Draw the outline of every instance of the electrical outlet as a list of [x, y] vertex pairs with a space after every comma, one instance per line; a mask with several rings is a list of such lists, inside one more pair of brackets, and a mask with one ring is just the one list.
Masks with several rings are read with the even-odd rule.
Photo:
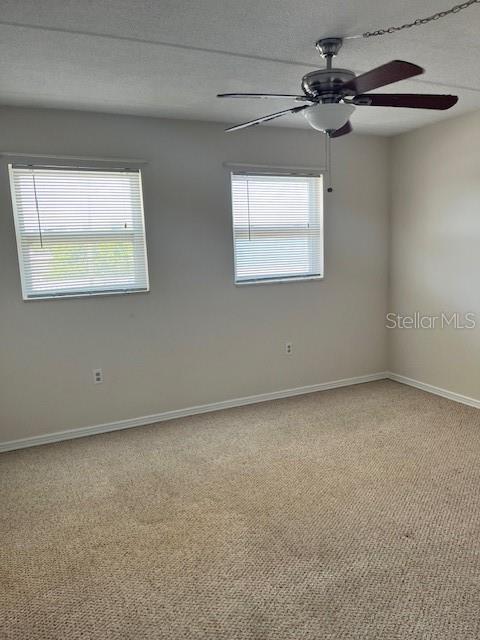
[[95, 369], [93, 370], [93, 374], [94, 384], [98, 384], [103, 383], [103, 372], [101, 368], [97, 369]]
[[286, 355], [292, 355], [293, 351], [293, 344], [289, 342], [285, 343], [285, 351]]

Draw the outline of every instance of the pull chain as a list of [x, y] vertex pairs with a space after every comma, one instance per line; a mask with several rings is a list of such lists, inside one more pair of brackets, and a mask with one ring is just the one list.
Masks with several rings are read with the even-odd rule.
[[331, 140], [329, 135], [325, 132], [325, 160], [327, 176], [327, 192], [332, 194], [333, 190], [332, 183], [331, 159]]

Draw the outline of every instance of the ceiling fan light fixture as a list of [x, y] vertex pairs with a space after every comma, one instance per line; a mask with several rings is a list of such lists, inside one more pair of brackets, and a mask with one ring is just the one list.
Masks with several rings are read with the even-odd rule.
[[356, 108], [353, 105], [344, 103], [319, 103], [303, 110], [303, 114], [310, 125], [315, 129], [325, 132], [332, 132], [339, 129], [347, 123]]
[[[445, 110], [454, 106], [458, 100], [457, 96], [434, 94], [416, 94], [370, 93], [376, 89], [423, 74], [425, 69], [415, 64], [401, 60], [393, 60], [357, 76], [351, 70], [332, 67], [332, 59], [337, 55], [342, 43], [342, 37], [321, 38], [316, 44], [317, 48], [326, 62], [326, 68], [311, 71], [304, 75], [301, 84], [304, 95], [261, 93], [239, 93], [217, 94], [221, 98], [254, 98], [291, 99], [303, 104], [227, 128], [228, 132], [250, 127], [288, 115], [302, 113], [312, 128], [327, 133], [330, 139], [340, 137], [352, 132], [352, 127], [349, 119], [357, 105], [362, 109], [366, 106], [383, 107], [397, 107], [417, 109]], [[385, 29], [375, 32], [362, 34], [366, 37], [386, 33]], [[460, 7], [480, 2], [480, 0], [469, 0]], [[398, 30], [412, 25], [406, 24], [399, 28], [391, 28], [388, 32]], [[436, 15], [419, 22], [429, 22], [440, 15]]]

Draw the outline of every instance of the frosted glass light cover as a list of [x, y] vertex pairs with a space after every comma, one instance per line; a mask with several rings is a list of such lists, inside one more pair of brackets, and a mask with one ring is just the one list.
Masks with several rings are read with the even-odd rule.
[[322, 131], [333, 131], [338, 129], [347, 123], [356, 108], [352, 105], [343, 103], [327, 103], [311, 106], [303, 111], [303, 115], [311, 126], [316, 129]]

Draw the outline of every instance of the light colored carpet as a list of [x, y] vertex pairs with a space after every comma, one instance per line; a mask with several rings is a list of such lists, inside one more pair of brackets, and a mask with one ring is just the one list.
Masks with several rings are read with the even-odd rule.
[[1, 640], [218, 640], [287, 640], [359, 639], [477, 640], [480, 636], [480, 412], [387, 380], [93, 437], [4, 454], [0, 459], [2, 490], [0, 532], [1, 536], [0, 631]]

